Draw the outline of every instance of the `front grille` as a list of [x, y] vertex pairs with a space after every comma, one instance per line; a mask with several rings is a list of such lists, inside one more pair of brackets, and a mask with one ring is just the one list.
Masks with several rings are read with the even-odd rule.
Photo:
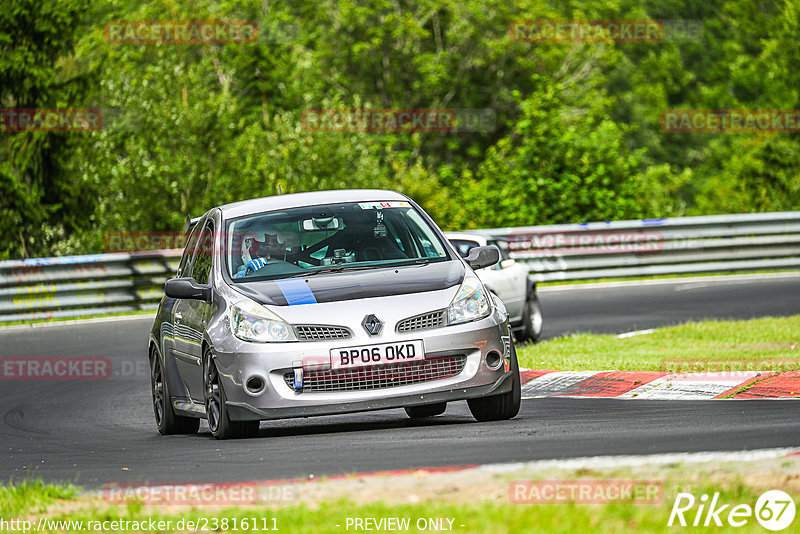
[[407, 332], [430, 329], [444, 326], [445, 322], [445, 310], [440, 310], [404, 319], [397, 324], [397, 332]]
[[[387, 388], [449, 378], [456, 376], [463, 370], [466, 362], [466, 355], [456, 355], [426, 360], [338, 371], [310, 371], [304, 374], [303, 391], [323, 392], [371, 390]], [[284, 374], [284, 380], [289, 387], [293, 389], [293, 372]]]
[[347, 339], [352, 337], [352, 333], [347, 327], [331, 326], [303, 325], [298, 325], [295, 329], [298, 339], [304, 341], [315, 341], [330, 340]]

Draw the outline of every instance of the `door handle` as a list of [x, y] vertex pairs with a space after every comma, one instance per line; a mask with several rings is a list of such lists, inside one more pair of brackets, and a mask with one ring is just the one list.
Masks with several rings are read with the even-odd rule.
[[176, 312], [174, 315], [175, 322], [178, 323], [182, 320], [182, 315], [180, 312]]

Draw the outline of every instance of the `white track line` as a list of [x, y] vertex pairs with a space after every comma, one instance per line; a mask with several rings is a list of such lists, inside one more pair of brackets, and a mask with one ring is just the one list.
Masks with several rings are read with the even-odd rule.
[[673, 284], [688, 284], [708, 282], [734, 282], [758, 280], [796, 278], [800, 278], [800, 273], [790, 272], [788, 273], [763, 273], [759, 274], [723, 275], [703, 276], [679, 278], [664, 278], [611, 282], [577, 283], [558, 285], [537, 287], [537, 292], [546, 292], [565, 291], [581, 289], [599, 289], [654, 285]]
[[696, 373], [676, 374], [664, 376], [621, 395], [616, 398], [630, 398], [660, 400], [697, 400], [710, 399], [747, 381], [762, 373], [755, 371], [744, 371], [733, 373]]
[[58, 320], [50, 322], [41, 322], [18, 325], [0, 326], [0, 332], [20, 329], [41, 328], [89, 324], [111, 322], [126, 321], [140, 319], [146, 319], [153, 320], [155, 317], [155, 310], [153, 313], [143, 314], [124, 315], [107, 317], [65, 320]]
[[573, 385], [583, 380], [592, 377], [601, 371], [559, 371], [549, 373], [534, 379], [522, 385], [522, 398], [527, 399], [548, 397], [563, 391]]
[[611, 468], [674, 464], [690, 464], [712, 462], [747, 462], [778, 458], [800, 453], [800, 448], [787, 448], [758, 449], [747, 451], [720, 451], [671, 453], [647, 455], [630, 455], [583, 457], [579, 458], [498, 464], [488, 464], [477, 467], [476, 470], [500, 473], [515, 471], [522, 469], [541, 469], [554, 468], [558, 469]]

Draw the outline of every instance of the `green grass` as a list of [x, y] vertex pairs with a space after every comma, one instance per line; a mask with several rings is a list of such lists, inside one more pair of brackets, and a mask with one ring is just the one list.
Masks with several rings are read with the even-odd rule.
[[[409, 518], [412, 526], [407, 532], [421, 532], [414, 526], [420, 518], [453, 518], [453, 532], [490, 534], [511, 532], [518, 533], [631, 532], [671, 532], [680, 527], [666, 527], [677, 492], [688, 491], [696, 495], [720, 493], [719, 504], [754, 504], [764, 490], [748, 486], [739, 476], [722, 483], [686, 468], [680, 481], [669, 476], [664, 482], [663, 502], [654, 504], [638, 504], [628, 501], [619, 501], [607, 504], [513, 504], [503, 495], [493, 502], [466, 499], [457, 503], [388, 504], [380, 501], [361, 505], [345, 497], [311, 506], [303, 504], [274, 509], [262, 506], [247, 509], [203, 510], [193, 509], [182, 512], [144, 509], [140, 506], [73, 505], [61, 514], [56, 507], [45, 516], [52, 521], [70, 520], [83, 522], [81, 531], [76, 526], [57, 529], [62, 532], [91, 531], [95, 521], [171, 521], [171, 527], [165, 524], [163, 531], [174, 532], [179, 520], [208, 520], [206, 531], [234, 532], [256, 531], [252, 528], [242, 529], [241, 519], [257, 520], [260, 530], [266, 519], [266, 526], [272, 527], [272, 517], [279, 532], [292, 533], [312, 532], [318, 534], [347, 532], [347, 518]], [[37, 525], [40, 516], [24, 514], [29, 508], [25, 499], [43, 502], [62, 492], [64, 488], [39, 485], [22, 492], [16, 487], [10, 493], [17, 493], [12, 502], [17, 506], [4, 508], [4, 519], [25, 518]], [[745, 529], [723, 528], [714, 532], [754, 531], [760, 528], [752, 517]], [[570, 473], [566, 480], [598, 478], [599, 472]], [[127, 532], [134, 531], [138, 525], [124, 525], [115, 531]], [[691, 521], [696, 508], [685, 516]], [[796, 501], [798, 494], [786, 488]], [[183, 527], [182, 531], [202, 530]], [[727, 515], [722, 513], [721, 518], [725, 522]], [[611, 476], [617, 481], [622, 477]], [[55, 528], [42, 531], [53, 532]]]
[[534, 345], [519, 345], [517, 350], [520, 366], [533, 369], [578, 370], [623, 370], [704, 371], [781, 370], [800, 369], [800, 315], [786, 318], [769, 318], [744, 321], [704, 321], [657, 329], [654, 333], [619, 339], [613, 335], [578, 334], [547, 341]]
[[154, 315], [157, 310], [138, 310], [136, 311], [132, 311], [111, 313], [91, 315], [81, 315], [69, 317], [46, 318], [31, 320], [21, 320], [4, 322], [0, 321], [0, 327], [46, 323], [53, 323], [78, 320], [125, 316], [144, 315]]

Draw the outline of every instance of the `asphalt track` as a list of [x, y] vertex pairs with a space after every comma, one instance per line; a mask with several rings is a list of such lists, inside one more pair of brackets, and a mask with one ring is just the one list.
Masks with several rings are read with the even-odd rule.
[[[444, 415], [423, 423], [412, 423], [401, 410], [263, 423], [258, 439], [219, 442], [212, 439], [204, 425], [198, 435], [161, 437], [156, 433], [151, 410], [145, 347], [150, 317], [53, 326], [0, 329], [0, 356], [90, 356], [110, 358], [114, 374], [106, 380], [72, 381], [0, 381], [0, 480], [32, 477], [73, 482], [90, 488], [117, 481], [173, 482], [259, 480], [329, 475], [377, 470], [524, 461], [606, 455], [749, 449], [800, 446], [800, 405], [794, 401], [666, 401], [550, 398], [525, 400], [518, 418], [501, 423], [475, 423], [463, 402], [451, 404]], [[800, 314], [800, 278], [788, 278], [687, 282], [618, 287], [542, 291], [541, 297], [546, 319], [545, 337], [576, 331], [620, 332], [702, 318], [738, 318]]]

